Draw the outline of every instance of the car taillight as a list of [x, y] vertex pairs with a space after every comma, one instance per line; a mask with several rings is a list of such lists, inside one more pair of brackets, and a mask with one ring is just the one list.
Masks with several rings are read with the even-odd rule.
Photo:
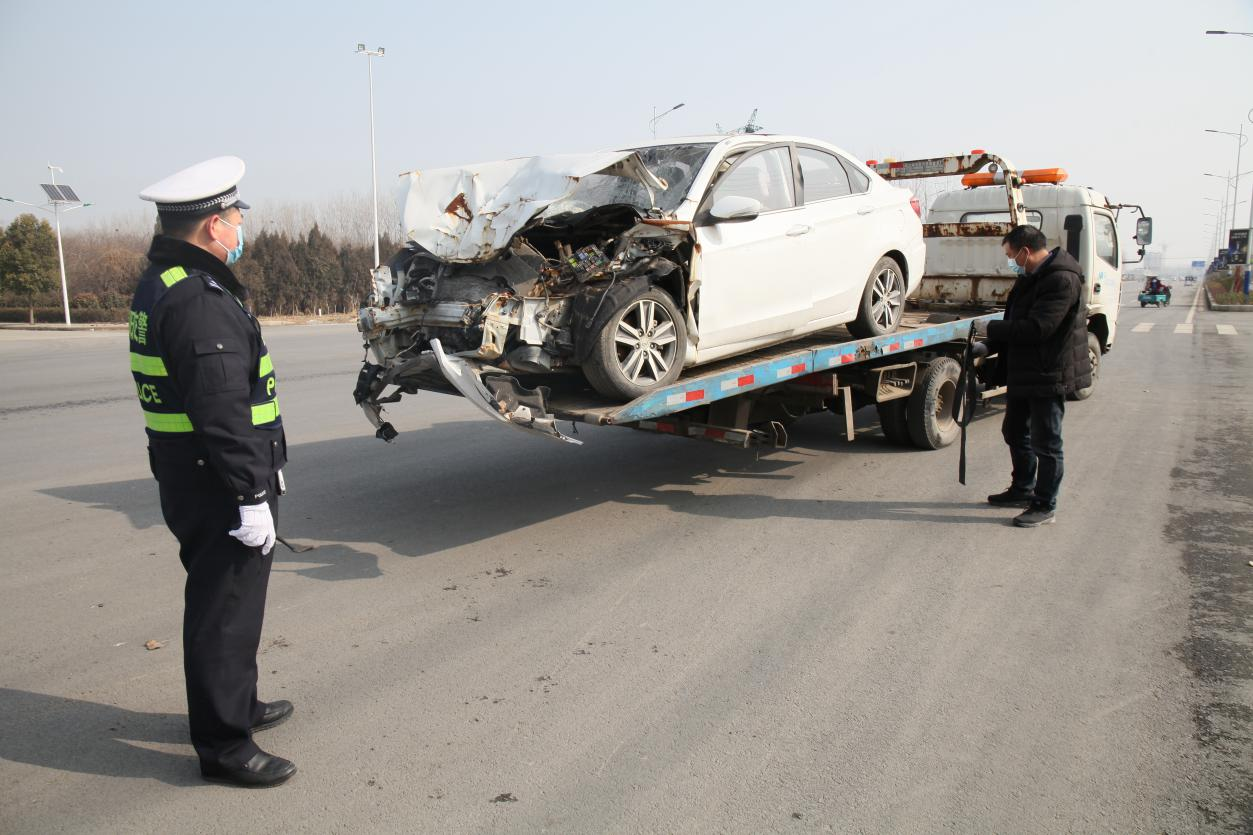
[[910, 202], [911, 207], [918, 217], [921, 219], [922, 215], [921, 205], [917, 197], [911, 197]]

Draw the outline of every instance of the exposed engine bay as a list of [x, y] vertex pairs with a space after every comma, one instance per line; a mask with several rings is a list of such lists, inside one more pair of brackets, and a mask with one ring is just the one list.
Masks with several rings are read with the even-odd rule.
[[[396, 434], [382, 419], [380, 406], [423, 389], [464, 394], [488, 413], [565, 440], [545, 410], [543, 386], [526, 388], [517, 375], [576, 375], [609, 317], [642, 288], [660, 287], [672, 298], [688, 332], [695, 332], [694, 305], [688, 297], [693, 246], [690, 225], [665, 216], [677, 205], [709, 147], [685, 146], [690, 159], [671, 160], [667, 173], [678, 172], [675, 184], [652, 174], [633, 151], [618, 155], [610, 167], [579, 176], [562, 173], [566, 183], [549, 189], [547, 180], [517, 188], [519, 178], [533, 175], [526, 170], [508, 172], [498, 193], [477, 197], [472, 192], [479, 180], [461, 174], [439, 220], [415, 230], [406, 207], [411, 242], [374, 274], [374, 287], [357, 321], [369, 351], [354, 396], [385, 441]], [[529, 218], [516, 210], [520, 203], [533, 210]]]

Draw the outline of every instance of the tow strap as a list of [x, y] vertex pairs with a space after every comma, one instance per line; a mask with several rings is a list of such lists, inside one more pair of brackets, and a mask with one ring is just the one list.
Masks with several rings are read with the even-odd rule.
[[978, 401], [977, 376], [974, 372], [974, 346], [976, 342], [975, 323], [972, 322], [963, 354], [962, 364], [952, 409], [952, 417], [960, 428], [959, 479], [960, 484], [966, 485], [967, 428], [973, 418], [974, 408]]

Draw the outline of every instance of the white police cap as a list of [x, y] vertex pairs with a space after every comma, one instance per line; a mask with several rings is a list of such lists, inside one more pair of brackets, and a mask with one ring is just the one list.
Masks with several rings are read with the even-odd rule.
[[138, 194], [141, 199], [157, 203], [157, 210], [162, 213], [203, 213], [227, 208], [248, 209], [249, 205], [239, 199], [236, 186], [245, 173], [245, 162], [236, 156], [223, 156], [211, 159], [186, 168], [149, 186]]

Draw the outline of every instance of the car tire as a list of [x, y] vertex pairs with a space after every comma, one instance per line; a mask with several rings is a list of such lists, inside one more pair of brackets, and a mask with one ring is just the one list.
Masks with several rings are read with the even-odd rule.
[[876, 407], [882, 432], [888, 442], [898, 445], [908, 445], [912, 444], [907, 421], [907, 398], [898, 398], [894, 400], [878, 403]]
[[1093, 393], [1098, 381], [1098, 376], [1101, 359], [1101, 346], [1099, 338], [1093, 333], [1089, 332], [1087, 336], [1087, 346], [1092, 369], [1091, 384], [1068, 395], [1067, 399], [1073, 401], [1080, 401], [1088, 399]]
[[894, 332], [898, 328], [904, 311], [906, 284], [901, 267], [894, 259], [886, 256], [879, 259], [872, 270], [865, 286], [856, 319], [848, 324], [849, 331], [858, 338], [874, 337]]
[[1142, 308], [1146, 307], [1147, 303], [1142, 301], [1140, 303], [1141, 308]]
[[[680, 375], [687, 348], [687, 335], [684, 319], [671, 296], [660, 288], [650, 287], [624, 301], [607, 319], [582, 367], [585, 375], [594, 389], [602, 395], [615, 399], [632, 400], [652, 390], [673, 383]], [[649, 336], [661, 341], [644, 341]]]
[[952, 443], [960, 435], [960, 428], [952, 414], [953, 401], [956, 396], [961, 370], [960, 364], [950, 357], [939, 357], [929, 364], [909, 397], [906, 411], [909, 434], [915, 446], [922, 449], [940, 449]]

